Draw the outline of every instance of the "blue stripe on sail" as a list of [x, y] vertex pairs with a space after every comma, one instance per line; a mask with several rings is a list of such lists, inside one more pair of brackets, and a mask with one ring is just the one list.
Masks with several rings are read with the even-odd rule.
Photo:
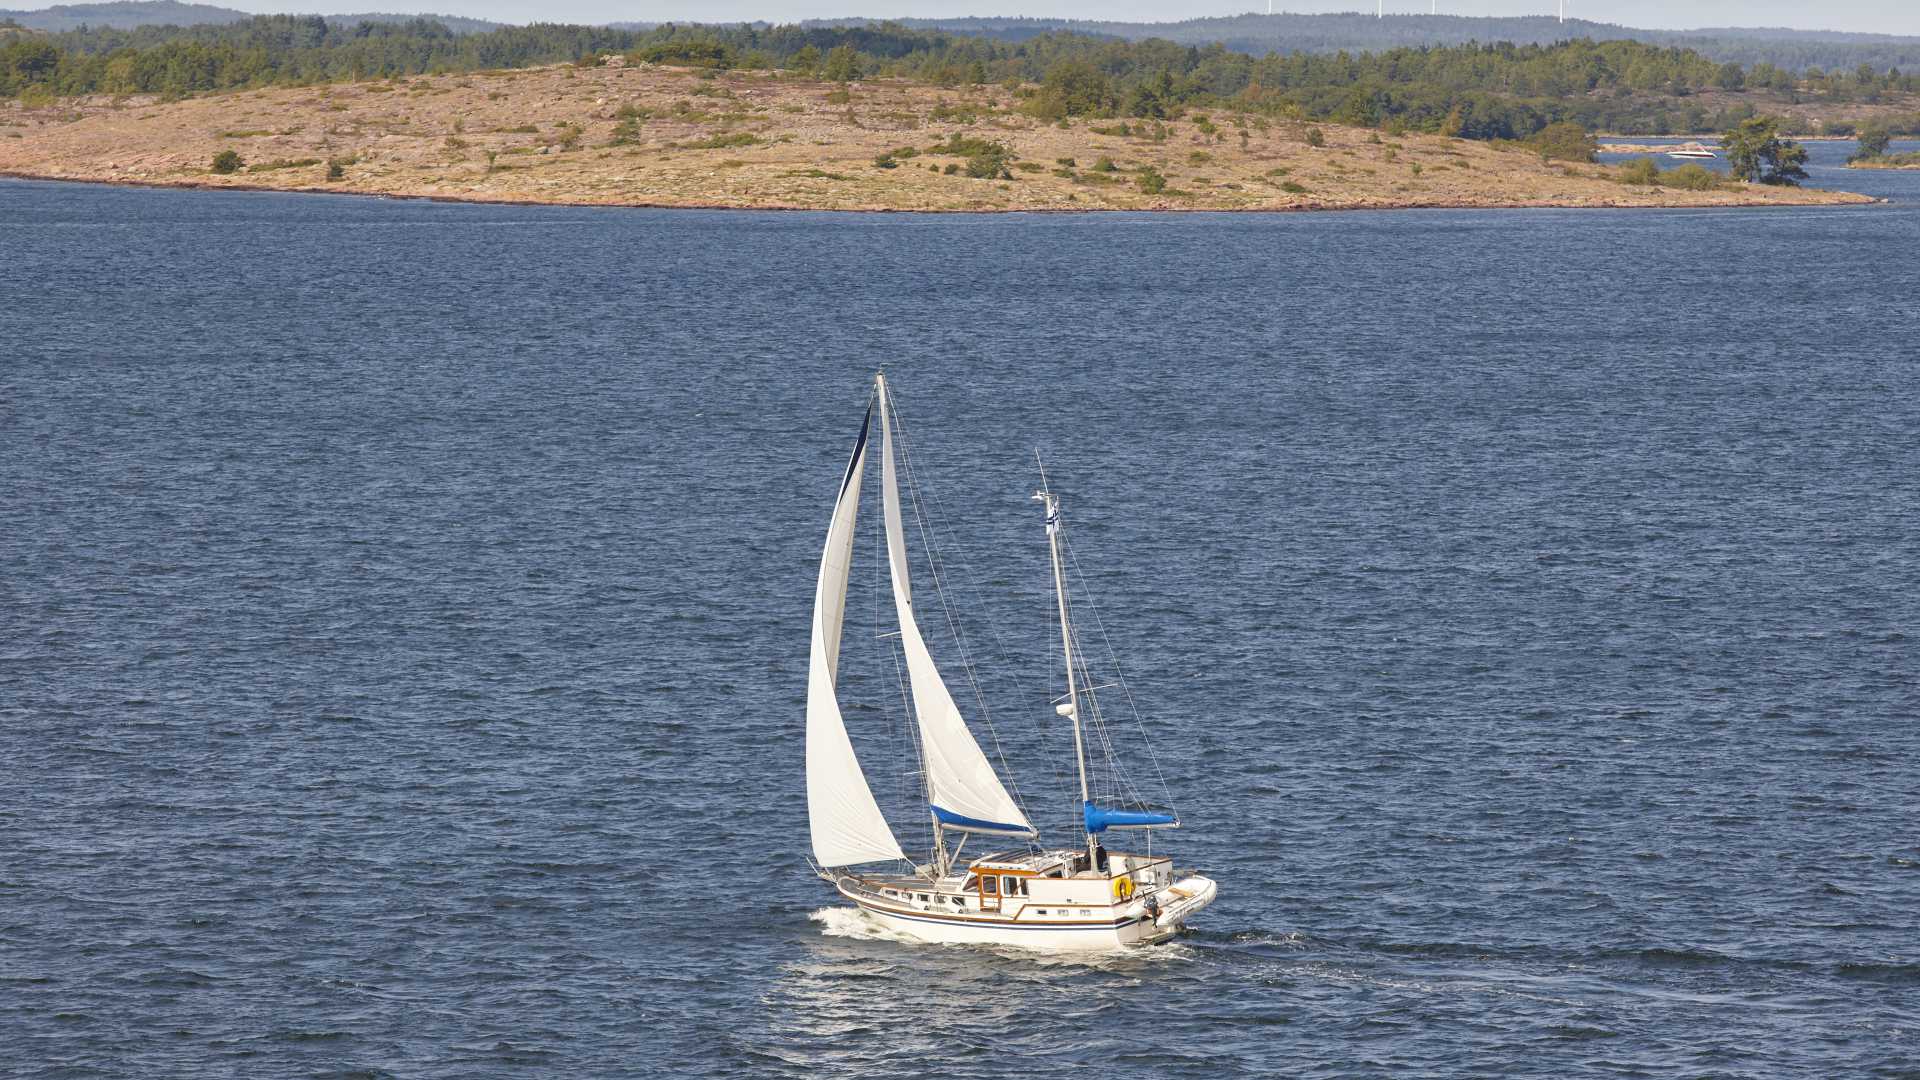
[[1119, 828], [1138, 828], [1178, 824], [1177, 817], [1168, 813], [1102, 808], [1089, 801], [1083, 804], [1083, 814], [1087, 833], [1099, 833], [1110, 827]]
[[992, 822], [960, 815], [936, 805], [930, 805], [931, 812], [944, 825], [973, 831], [1005, 833], [1012, 835], [1033, 835], [1034, 831], [1030, 827], [1012, 824]]
[[843, 482], [838, 497], [843, 497], [853, 477], [855, 465], [860, 461], [868, 439], [872, 410], [873, 406], [869, 403], [862, 423], [862, 427], [854, 449], [843, 477]]

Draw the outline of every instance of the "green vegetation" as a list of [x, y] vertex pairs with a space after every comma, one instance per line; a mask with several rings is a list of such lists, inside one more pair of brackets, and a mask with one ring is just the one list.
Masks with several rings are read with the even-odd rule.
[[1150, 166], [1145, 166], [1140, 169], [1136, 176], [1136, 182], [1139, 189], [1142, 193], [1150, 195], [1163, 194], [1167, 189], [1167, 182], [1166, 177]]
[[261, 173], [291, 168], [304, 167], [321, 164], [320, 159], [314, 158], [304, 158], [302, 159], [277, 159], [273, 161], [257, 163], [247, 167], [246, 172], [251, 173]]
[[212, 159], [210, 168], [213, 173], [224, 175], [235, 173], [244, 165], [244, 161], [237, 152], [231, 149], [219, 151]]
[[999, 142], [963, 136], [955, 132], [947, 141], [929, 146], [925, 153], [958, 156], [965, 158], [964, 166], [949, 165], [945, 172], [964, 172], [967, 176], [980, 179], [1013, 179], [1009, 167], [1016, 158], [1010, 148]]
[[1688, 163], [1671, 170], [1661, 171], [1656, 160], [1651, 156], [1635, 158], [1623, 164], [1613, 178], [1623, 184], [1642, 186], [1664, 186], [1693, 191], [1708, 191], [1727, 184], [1722, 177], [1696, 163]]
[[1303, 140], [1309, 147], [1324, 147], [1325, 141], [1323, 132], [1317, 127], [1307, 127], [1303, 134]]
[[735, 132], [715, 135], [708, 138], [679, 144], [680, 149], [715, 149], [752, 146], [763, 142], [759, 136], [749, 132]]
[[[713, 71], [781, 67], [801, 77], [822, 76], [838, 82], [899, 75], [946, 86], [1005, 84], [1020, 110], [1052, 122], [1078, 116], [1123, 122], [1094, 126], [1096, 133], [1164, 139], [1165, 126], [1145, 127], [1198, 109], [1226, 111], [1243, 134], [1273, 119], [1328, 122], [1483, 139], [1525, 139], [1558, 122], [1632, 135], [1731, 129], [1758, 112], [1751, 101], [1706, 105], [1705, 95], [1761, 87], [1774, 96], [1813, 95], [1823, 102], [1889, 100], [1889, 95], [1920, 93], [1920, 76], [1864, 70], [1796, 75], [1764, 65], [1748, 70], [1688, 50], [1633, 42], [1577, 40], [1548, 45], [1479, 44], [1391, 49], [1376, 53], [1272, 53], [1258, 58], [1222, 45], [1192, 46], [1154, 39], [1127, 41], [1065, 33], [1043, 33], [1009, 41], [882, 24], [789, 26], [664, 24], [643, 31], [540, 23], [459, 35], [433, 19], [347, 25], [312, 16], [280, 15], [216, 25], [77, 29], [55, 34], [0, 37], [0, 98], [149, 93], [172, 97], [202, 92], [570, 63], [605, 54]], [[1918, 114], [1888, 121], [1892, 131], [1920, 131]], [[1196, 121], [1203, 133], [1224, 135], [1220, 114]], [[390, 82], [368, 84], [368, 92], [408, 89]]]
[[1727, 155], [1730, 174], [1739, 179], [1773, 185], [1796, 185], [1808, 176], [1803, 166], [1807, 158], [1807, 151], [1796, 143], [1779, 138], [1778, 122], [1771, 118], [1758, 117], [1748, 119], [1722, 136], [1721, 144]]
[[1592, 135], [1575, 123], [1560, 121], [1543, 128], [1527, 140], [1527, 145], [1540, 154], [1543, 160], [1556, 160], [1585, 163], [1597, 161], [1598, 145]]
[[1873, 124], [1861, 130], [1857, 138], [1858, 144], [1857, 152], [1848, 158], [1848, 164], [1872, 167], [1892, 167], [1907, 168], [1920, 166], [1920, 152], [1889, 154], [1892, 133], [1882, 124]]
[[1857, 152], [1849, 158], [1849, 162], [1878, 159], [1885, 156], [1891, 142], [1891, 133], [1883, 126], [1875, 125], [1860, 131], [1857, 137]]
[[844, 83], [860, 78], [861, 70], [858, 54], [850, 44], [840, 44], [828, 51], [823, 72], [825, 78], [832, 81]]

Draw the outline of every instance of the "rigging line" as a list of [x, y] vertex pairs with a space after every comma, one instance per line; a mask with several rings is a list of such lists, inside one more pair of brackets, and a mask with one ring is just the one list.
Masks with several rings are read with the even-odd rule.
[[1088, 594], [1088, 605], [1092, 612], [1095, 627], [1105, 645], [1116, 679], [1120, 684], [1129, 709], [1132, 713], [1150, 763], [1162, 788], [1163, 805], [1172, 810], [1173, 805], [1170, 790], [1152, 747], [1152, 741], [1146, 729], [1136, 702], [1099, 613], [1097, 605], [1091, 598], [1091, 591], [1086, 584], [1086, 578], [1070, 545], [1062, 545], [1068, 547], [1068, 557], [1076, 577], [1081, 581], [1083, 590]]
[[[925, 504], [930, 501], [944, 524], [947, 518], [937, 492], [928, 486], [924, 502], [905, 421], [898, 411], [897, 401], [889, 388], [888, 403], [902, 447], [900, 456], [923, 546], [927, 553], [937, 595], [950, 632], [960, 652], [963, 667], [979, 708], [982, 722], [987, 726], [1002, 773], [1012, 788], [1011, 794], [1023, 815], [1031, 824], [1032, 815], [1020, 790], [1018, 781], [1007, 760], [973, 661], [965, 633], [958, 621], [956, 605], [948, 596], [940, 569], [945, 557]], [[1002, 671], [1012, 670], [1003, 640], [996, 625], [987, 620], [998, 650]], [[962, 574], [975, 576], [962, 544], [955, 541]], [[1021, 689], [1015, 677], [1015, 692], [1020, 694]]]
[[[1067, 700], [1064, 696], [1057, 699], [1052, 697], [1055, 652], [1058, 636], [1051, 630], [1054, 617], [1054, 582], [1051, 557], [1043, 562], [1045, 583], [1038, 593], [1041, 600], [1043, 636], [1046, 646], [1048, 671], [1046, 687], [1049, 695], [1048, 700], [1056, 704]], [[1047, 758], [1054, 764], [1055, 780], [1063, 795], [1061, 806], [1079, 805], [1073, 778], [1058, 766], [1058, 756], [1050, 753]], [[1036, 714], [1035, 724], [1045, 733], [1045, 718]], [[1059, 714], [1053, 712], [1056, 722]]]
[[[1104, 781], [1103, 792], [1144, 805], [1121, 762], [1117, 749], [1112, 741], [1110, 729], [1095, 694], [1088, 693], [1089, 722], [1085, 725], [1099, 741], [1099, 747], [1105, 758], [1106, 772], [1100, 779]], [[1082, 672], [1088, 683], [1092, 682], [1092, 667], [1082, 664]], [[1077, 651], [1081, 647], [1081, 637], [1076, 629], [1073, 634]]]

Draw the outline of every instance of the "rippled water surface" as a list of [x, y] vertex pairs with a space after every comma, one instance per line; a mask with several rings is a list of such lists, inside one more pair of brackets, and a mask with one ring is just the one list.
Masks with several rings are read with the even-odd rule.
[[[543, 209], [0, 182], [0, 1072], [23, 1076], [1013, 1076], [1069, 1067], [1148, 1076], [1920, 1076], [1920, 504], [1914, 252], [1920, 251], [1920, 173], [1845, 176], [1893, 203], [1845, 210], [928, 217]], [[875, 367], [893, 375], [926, 483], [970, 572], [997, 725], [1036, 821], [1072, 844], [1046, 683], [1045, 542], [1027, 497], [1040, 448], [1183, 820], [1171, 850], [1223, 886], [1177, 945], [1081, 960], [896, 943], [839, 909], [807, 870], [800, 746], [808, 611], [827, 511]], [[883, 798], [912, 835], [893, 704], [848, 712]], [[884, 671], [849, 664], [849, 697], [886, 698]], [[878, 607], [870, 575], [855, 574], [855, 619]]]

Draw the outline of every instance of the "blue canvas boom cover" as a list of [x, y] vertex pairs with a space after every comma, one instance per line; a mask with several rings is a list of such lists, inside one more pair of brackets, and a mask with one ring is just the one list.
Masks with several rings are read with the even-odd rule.
[[1178, 827], [1178, 821], [1174, 814], [1162, 812], [1103, 808], [1090, 801], [1082, 803], [1086, 832], [1096, 834], [1110, 828], [1128, 829], [1133, 828]]

